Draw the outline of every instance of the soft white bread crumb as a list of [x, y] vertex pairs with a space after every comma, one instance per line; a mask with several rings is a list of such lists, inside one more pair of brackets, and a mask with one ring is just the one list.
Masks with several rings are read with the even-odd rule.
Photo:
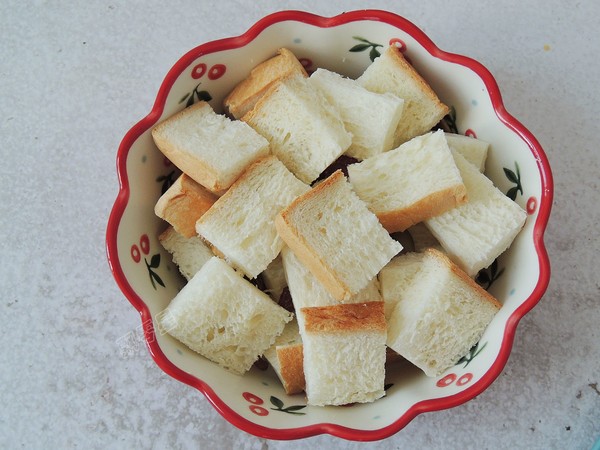
[[283, 291], [287, 284], [281, 256], [279, 254], [267, 267], [262, 273], [262, 278], [266, 287], [266, 292], [271, 298], [277, 302], [280, 298]]
[[308, 185], [351, 145], [351, 134], [347, 132], [337, 110], [331, 106], [321, 94], [303, 76], [294, 76], [277, 82], [257, 103], [251, 111], [241, 118], [269, 140], [271, 147], [271, 152], [279, 158], [293, 174]]
[[402, 231], [415, 224], [444, 212], [467, 201], [466, 190], [445, 138], [444, 132], [440, 130], [416, 137], [394, 149], [348, 166], [349, 179], [357, 195], [366, 202], [370, 210], [375, 213], [383, 226], [390, 232]]
[[268, 141], [243, 122], [230, 120], [224, 115], [216, 114], [208, 103], [201, 101], [168, 118], [154, 127], [152, 133], [154, 141], [163, 154], [186, 174], [211, 191], [218, 192], [228, 188], [241, 174], [248, 165], [269, 153]]
[[274, 221], [277, 214], [298, 196], [311, 189], [292, 175], [275, 156], [269, 156], [251, 165], [231, 187], [196, 224], [197, 232], [215, 247], [233, 267], [240, 270], [250, 278], [254, 278], [265, 269], [276, 257], [284, 245], [275, 228]]
[[395, 134], [396, 134], [394, 147], [414, 137], [428, 132], [449, 112], [449, 108], [443, 104], [429, 85], [415, 69], [407, 62], [398, 48], [394, 46], [390, 46], [373, 62], [357, 80], [362, 86], [374, 92], [383, 93], [389, 92], [405, 100], [404, 111]]
[[340, 301], [347, 300], [365, 288], [387, 262], [402, 250], [402, 246], [391, 238], [374, 215], [353, 191], [342, 172], [338, 170], [328, 178], [294, 201], [278, 215], [275, 222], [278, 233], [287, 245], [335, 299]]
[[188, 238], [180, 234], [170, 225], [164, 232], [160, 234], [158, 239], [161, 244], [172, 256], [173, 262], [177, 265], [180, 272], [187, 280], [191, 279], [202, 267], [206, 262], [214, 256], [210, 249], [198, 235]]
[[293, 315], [273, 302], [269, 297], [243, 278], [232, 268], [218, 257], [212, 257], [202, 268], [183, 288], [164, 311], [160, 313], [159, 323], [162, 329], [195, 351], [234, 373], [241, 374], [249, 370], [258, 357], [274, 343], [276, 337], [281, 334], [286, 323], [293, 319]]
[[318, 68], [309, 78], [309, 82], [322, 92], [332, 106], [337, 108], [346, 128], [352, 135], [352, 143], [344, 154], [362, 160], [391, 149], [394, 143], [394, 133], [402, 115], [404, 101], [393, 94], [387, 93], [382, 94], [370, 91], [363, 87], [358, 82], [322, 68]]
[[[307, 307], [335, 305], [341, 303], [334, 298], [287, 246], [284, 246], [281, 252], [281, 256], [285, 275], [296, 314], [298, 322], [303, 328], [303, 316], [300, 309]], [[379, 290], [379, 283], [377, 277], [374, 277], [360, 292], [348, 299], [343, 301], [345, 303], [361, 303], [382, 300]]]
[[479, 139], [463, 135], [451, 133], [445, 133], [448, 144], [450, 148], [458, 152], [468, 161], [475, 165], [481, 173], [485, 171], [485, 164], [490, 144]]
[[305, 328], [302, 334], [304, 349], [304, 370], [306, 385], [307, 402], [311, 405], [340, 405], [357, 402], [370, 402], [384, 396], [385, 361], [386, 357], [386, 325], [383, 308], [383, 302], [371, 302], [367, 303], [343, 304], [318, 307], [302, 308], [305, 319]]
[[181, 174], [177, 179], [158, 200], [154, 209], [156, 215], [171, 224], [178, 233], [188, 238], [196, 236], [195, 223], [214, 203], [219, 197], [201, 185], [185, 174]]
[[303, 346], [297, 322], [294, 320], [286, 324], [282, 334], [276, 339], [274, 344], [263, 355], [268, 361], [283, 385], [284, 389], [288, 395], [299, 393], [305, 390], [305, 380], [303, 368]]
[[485, 329], [501, 306], [497, 301], [444, 255], [436, 250], [430, 249], [425, 252], [421, 266], [399, 299], [388, 322], [388, 346], [423, 370], [427, 376], [436, 376], [453, 365], [479, 341]]
[[401, 255], [394, 258], [382, 269], [378, 275], [380, 286], [381, 295], [383, 299], [385, 308], [385, 316], [388, 322], [396, 305], [401, 298], [403, 294], [410, 285], [421, 267], [424, 255], [424, 253], [416, 252], [409, 252]]
[[238, 83], [228, 96], [224, 100], [225, 109], [236, 119], [240, 118], [253, 108], [256, 103], [273, 84], [282, 79], [295, 75], [308, 76], [304, 68], [293, 53], [289, 50], [285, 48], [280, 48], [276, 55], [261, 63], [254, 67], [247, 78]]
[[425, 224], [447, 252], [451, 259], [471, 276], [475, 276], [479, 270], [489, 266], [496, 258], [508, 248], [525, 223], [526, 213], [521, 207], [496, 188], [490, 180], [457, 152], [453, 152], [455, 161], [467, 190], [469, 202], [452, 209], [436, 217], [426, 220]]

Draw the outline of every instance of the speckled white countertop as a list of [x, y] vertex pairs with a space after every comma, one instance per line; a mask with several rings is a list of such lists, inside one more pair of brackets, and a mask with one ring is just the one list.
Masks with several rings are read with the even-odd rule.
[[[349, 1], [341, 2], [307, 1], [166, 1], [24, 2], [5, 0], [0, 4], [0, 119], [2, 192], [0, 206], [1, 353], [0, 358], [0, 448], [155, 448], [234, 449], [465, 448], [590, 449], [600, 436], [600, 280], [598, 271], [600, 204], [597, 199], [600, 165], [599, 2], [529, 1]], [[351, 443], [325, 435], [299, 441], [269, 441], [246, 434], [225, 421], [200, 393], [162, 373], [141, 343], [126, 355], [119, 350], [119, 339], [137, 331], [140, 319], [115, 284], [106, 261], [104, 242], [107, 219], [118, 189], [115, 166], [116, 151], [124, 132], [150, 111], [156, 91], [169, 68], [183, 53], [204, 41], [241, 34], [263, 15], [282, 9], [303, 9], [327, 16], [365, 7], [391, 10], [418, 24], [442, 49], [478, 59], [495, 75], [508, 110], [528, 127], [544, 147], [554, 171], [555, 201], [546, 238], [554, 272], [546, 296], [520, 323], [510, 359], [500, 377], [478, 398], [453, 409], [420, 415], [391, 439], [370, 443]]]

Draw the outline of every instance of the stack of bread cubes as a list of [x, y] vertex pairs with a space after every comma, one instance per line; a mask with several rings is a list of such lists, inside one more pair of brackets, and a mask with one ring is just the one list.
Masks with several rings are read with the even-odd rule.
[[[294, 54], [285, 48], [257, 66], [223, 101], [226, 114], [217, 114], [207, 102], [200, 101], [156, 125], [151, 134], [157, 146], [183, 173], [158, 201], [154, 212], [170, 225], [158, 238], [188, 282], [160, 315], [159, 328], [228, 371], [242, 375], [263, 355], [270, 363], [288, 394], [305, 393], [309, 405], [337, 405], [373, 401], [385, 395], [386, 355], [399, 354], [431, 376], [437, 376], [456, 363], [479, 339], [501, 305], [474, 281], [474, 277], [507, 249], [525, 222], [526, 213], [493, 185], [483, 172], [489, 144], [473, 138], [432, 130], [450, 111], [394, 45], [389, 47], [355, 80], [321, 68], [309, 76]], [[391, 234], [409, 232], [416, 246], [408, 253]], [[325, 177], [321, 175], [343, 156], [354, 163]], [[290, 294], [293, 309], [279, 301]], [[267, 288], [259, 289], [255, 280], [260, 279]]]

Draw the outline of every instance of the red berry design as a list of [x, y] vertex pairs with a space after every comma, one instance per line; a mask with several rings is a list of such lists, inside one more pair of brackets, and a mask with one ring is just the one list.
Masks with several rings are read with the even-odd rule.
[[197, 79], [201, 78], [206, 72], [207, 68], [206, 64], [202, 63], [195, 65], [194, 67], [191, 74], [192, 78]]
[[526, 207], [527, 213], [531, 215], [532, 214], [536, 211], [537, 207], [537, 201], [536, 197], [532, 196], [527, 200]]
[[459, 386], [463, 386], [470, 382], [472, 380], [473, 376], [473, 374], [471, 373], [467, 373], [463, 375], [456, 381], [456, 385]]
[[141, 259], [141, 254], [139, 249], [137, 245], [133, 244], [131, 248], [131, 256], [135, 263], [139, 263]]
[[473, 138], [477, 138], [477, 136], [475, 132], [471, 129], [467, 129], [465, 132], [465, 136], [467, 136]]
[[140, 245], [142, 252], [146, 255], [148, 255], [150, 250], [150, 246], [149, 239], [147, 234], [143, 234], [140, 239]]
[[260, 406], [252, 405], [250, 405], [249, 408], [253, 413], [259, 416], [266, 416], [269, 414], [268, 410]]
[[403, 53], [407, 51], [407, 47], [403, 40], [399, 38], [391, 38], [388, 45], [397, 47], [401, 53]]
[[208, 72], [208, 77], [210, 80], [214, 80], [218, 79], [223, 76], [226, 71], [226, 66], [222, 64], [216, 64], [212, 66]]
[[457, 375], [453, 373], [451, 373], [438, 380], [435, 386], [440, 387], [446, 387], [452, 384], [457, 379]]
[[244, 392], [242, 395], [247, 402], [257, 405], [261, 405], [265, 402], [259, 397], [249, 392]]

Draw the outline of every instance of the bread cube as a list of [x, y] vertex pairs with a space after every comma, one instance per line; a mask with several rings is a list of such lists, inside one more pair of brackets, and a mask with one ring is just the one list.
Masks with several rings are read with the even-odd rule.
[[158, 239], [161, 244], [172, 256], [173, 262], [177, 265], [180, 272], [187, 280], [191, 279], [214, 254], [198, 235], [188, 238], [180, 234], [170, 225], [164, 232], [160, 234]]
[[281, 237], [298, 258], [323, 285], [337, 301], [346, 301], [366, 287], [388, 261], [402, 250], [402, 246], [391, 238], [374, 215], [352, 190], [342, 172], [338, 170], [328, 178], [306, 193], [295, 200], [276, 217], [276, 228]]
[[224, 115], [216, 114], [207, 102], [200, 101], [161, 122], [151, 130], [153, 138], [160, 151], [180, 169], [194, 180], [213, 192], [219, 193], [229, 187], [241, 174], [248, 165], [269, 153], [268, 141], [243, 122], [231, 120]]
[[309, 187], [300, 181], [274, 156], [269, 156], [251, 165], [226, 193], [216, 201], [212, 208], [199, 219], [196, 225], [196, 231], [216, 248], [233, 267], [241, 271], [250, 278], [254, 278], [268, 267], [277, 256], [283, 246], [283, 242], [277, 233], [274, 223], [276, 215], [298, 196], [308, 191]]
[[166, 332], [203, 356], [236, 374], [242, 374], [251, 368], [252, 364], [274, 343], [277, 336], [281, 334], [286, 323], [293, 319], [293, 315], [275, 303], [265, 294], [239, 275], [235, 270], [218, 257], [212, 257], [202, 268], [183, 288], [159, 316], [160, 330]]
[[466, 189], [446, 141], [444, 132], [440, 130], [414, 138], [395, 149], [348, 166], [349, 179], [356, 193], [376, 215], [388, 232], [404, 231], [411, 226], [424, 220], [438, 215], [467, 201]]

